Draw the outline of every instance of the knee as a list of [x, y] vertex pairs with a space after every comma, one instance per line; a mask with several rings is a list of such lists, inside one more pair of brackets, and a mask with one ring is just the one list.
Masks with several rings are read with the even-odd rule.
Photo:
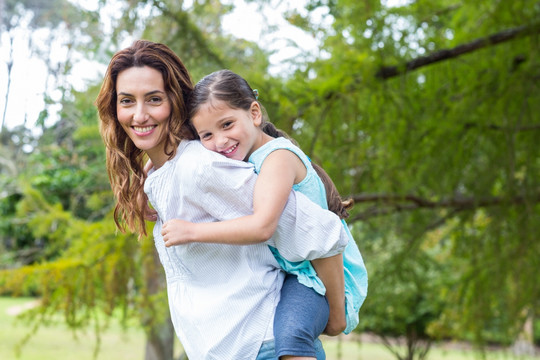
[[293, 319], [290, 319], [282, 322], [274, 331], [275, 335], [276, 349], [278, 352], [283, 350], [292, 351], [295, 353], [302, 353], [308, 350], [308, 351], [314, 348], [314, 342], [316, 338], [309, 329], [301, 327], [299, 323]]

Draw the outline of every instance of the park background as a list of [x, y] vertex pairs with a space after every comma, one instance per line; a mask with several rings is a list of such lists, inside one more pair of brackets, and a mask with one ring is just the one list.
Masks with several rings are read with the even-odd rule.
[[[227, 67], [248, 79], [275, 124], [293, 136], [308, 155], [331, 175], [342, 195], [356, 201], [348, 223], [367, 264], [370, 286], [351, 348], [334, 339], [326, 339], [329, 358], [437, 359], [442, 344], [468, 349], [475, 358], [512, 357], [532, 359], [539, 344], [540, 260], [540, 3], [536, 0], [420, 0], [414, 1], [324, 0], [287, 1], [269, 0], [234, 1], [116, 0], [82, 1], [0, 0], [0, 87], [2, 119], [0, 141], [0, 352], [2, 358], [44, 359], [48, 346], [55, 343], [57, 353], [50, 358], [84, 358], [121, 358], [170, 359], [183, 356], [170, 325], [161, 268], [155, 256], [152, 239], [117, 232], [112, 217], [113, 201], [105, 169], [104, 147], [99, 134], [95, 100], [105, 68], [113, 53], [140, 37], [167, 44], [184, 60], [195, 81], [215, 70]], [[367, 342], [381, 344], [382, 353], [365, 353]], [[237, 32], [233, 23], [252, 24]], [[24, 309], [15, 320], [13, 309]], [[139, 349], [128, 353], [135, 341]]]

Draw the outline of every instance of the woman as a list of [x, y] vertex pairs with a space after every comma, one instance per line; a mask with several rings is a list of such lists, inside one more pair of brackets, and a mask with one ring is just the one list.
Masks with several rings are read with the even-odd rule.
[[[100, 130], [107, 148], [107, 169], [116, 200], [115, 221], [121, 230], [131, 230], [145, 236], [144, 209], [147, 195], [158, 214], [154, 232], [155, 244], [166, 273], [170, 312], [175, 330], [190, 359], [273, 359], [273, 319], [284, 276], [267, 245], [275, 246], [284, 257], [291, 261], [331, 256], [343, 251], [348, 241], [348, 236], [338, 217], [311, 202], [301, 194], [292, 191], [274, 236], [265, 243], [242, 246], [196, 243], [166, 248], [161, 233], [162, 223], [177, 218], [193, 222], [211, 222], [231, 219], [250, 214], [252, 210], [253, 188], [257, 178], [250, 164], [225, 158], [206, 149], [196, 140], [188, 124], [185, 104], [193, 86], [188, 72], [179, 58], [165, 45], [137, 40], [133, 45], [115, 54], [110, 62], [96, 103], [101, 121]], [[143, 170], [146, 154], [154, 165], [147, 177]], [[325, 358], [320, 343], [317, 358]]]

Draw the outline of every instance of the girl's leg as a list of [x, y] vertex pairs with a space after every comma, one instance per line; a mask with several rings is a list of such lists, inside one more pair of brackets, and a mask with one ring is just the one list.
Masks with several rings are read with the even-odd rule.
[[[263, 343], [258, 354], [256, 360], [277, 360], [275, 353], [275, 340], [270, 340]], [[326, 358], [324, 350], [321, 342], [318, 338], [315, 343], [315, 348], [317, 356], [317, 360], [325, 360]], [[281, 358], [286, 360], [287, 356]]]
[[343, 256], [341, 254], [330, 257], [312, 260], [311, 262], [318, 276], [322, 281], [326, 288], [326, 295], [328, 302], [330, 311], [328, 323], [324, 333], [328, 335], [334, 336], [338, 335], [345, 330], [347, 324], [346, 320], [345, 305], [344, 271]]
[[325, 328], [328, 320], [329, 311], [328, 304], [326, 297], [319, 294], [311, 288], [309, 288], [299, 283], [295, 275], [287, 274], [281, 292], [281, 298], [276, 310], [274, 322], [274, 333], [276, 349], [276, 355], [278, 359], [316, 359], [318, 360], [325, 359], [323, 350], [321, 355], [318, 339], [319, 336]]

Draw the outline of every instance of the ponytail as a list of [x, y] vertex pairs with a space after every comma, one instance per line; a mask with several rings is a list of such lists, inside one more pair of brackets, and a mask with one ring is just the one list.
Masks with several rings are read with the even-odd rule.
[[[353, 199], [342, 200], [342, 199], [335, 185], [330, 177], [322, 167], [312, 162], [312, 165], [317, 174], [320, 178], [325, 188], [328, 207], [328, 209], [340, 217], [340, 219], [346, 219], [349, 215], [348, 211], [353, 207], [354, 203]], [[270, 121], [263, 121], [262, 128], [263, 132], [275, 138], [282, 137], [289, 139], [294, 144], [298, 146], [297, 142], [285, 132], [276, 128]]]
[[354, 204], [354, 200], [351, 198], [344, 200], [341, 197], [335, 185], [330, 177], [322, 167], [317, 164], [312, 162], [312, 166], [317, 173], [325, 187], [326, 194], [328, 206], [328, 209], [338, 215], [341, 219], [345, 219], [349, 217], [348, 211], [352, 208]]

